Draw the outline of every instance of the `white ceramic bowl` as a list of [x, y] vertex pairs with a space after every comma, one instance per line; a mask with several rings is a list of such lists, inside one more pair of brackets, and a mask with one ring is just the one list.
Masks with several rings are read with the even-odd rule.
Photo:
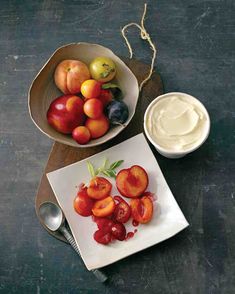
[[[210, 118], [208, 113], [205, 107], [199, 100], [192, 96], [188, 94], [179, 92], [171, 92], [159, 96], [156, 98], [151, 102], [146, 110], [144, 117], [144, 130], [147, 137], [159, 153], [168, 158], [180, 158], [186, 155], [187, 154], [192, 152], [199, 148], [206, 140], [209, 135], [210, 129]], [[167, 97], [175, 96], [175, 95], [179, 96], [184, 97], [186, 96], [187, 98], [197, 102], [200, 106], [201, 111], [202, 110], [206, 117], [206, 130], [204, 133], [203, 137], [199, 140], [197, 144], [190, 148], [182, 151], [175, 151], [166, 149], [161, 146], [152, 138], [150, 133], [148, 131], [146, 123], [147, 117], [150, 110], [153, 104], [154, 104], [158, 101]]]
[[[123, 61], [109, 49], [101, 45], [81, 42], [82, 43], [74, 43], [63, 46], [56, 50], [38, 73], [31, 86], [29, 91], [28, 100], [29, 112], [32, 120], [39, 129], [41, 131], [49, 137], [64, 144], [76, 147], [83, 147], [83, 148], [95, 146], [105, 143], [120, 133], [129, 123], [134, 115], [138, 99], [139, 91], [138, 82], [135, 76]], [[97, 139], [94, 139], [84, 145], [80, 145], [74, 141], [71, 135], [66, 135], [58, 132], [49, 125], [47, 121], [46, 114], [50, 104], [54, 99], [64, 94], [56, 87], [54, 80], [54, 72], [56, 67], [62, 60], [69, 59], [76, 59], [80, 60], [88, 65], [92, 60], [99, 56], [105, 56], [110, 58], [115, 62], [117, 71], [114, 82], [119, 85], [123, 93], [123, 101], [127, 104], [129, 111], [129, 116], [124, 125], [112, 126], [108, 132], [103, 136]]]

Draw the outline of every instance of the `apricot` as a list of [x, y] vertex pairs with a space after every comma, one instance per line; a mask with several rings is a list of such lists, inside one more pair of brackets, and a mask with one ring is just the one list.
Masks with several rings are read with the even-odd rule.
[[93, 139], [98, 138], [102, 136], [108, 131], [109, 127], [109, 121], [105, 116], [101, 116], [101, 117], [97, 119], [87, 118], [85, 125], [89, 130]]
[[103, 106], [102, 102], [98, 99], [94, 98], [90, 99], [88, 99], [85, 103], [83, 107], [84, 113], [90, 118], [96, 119], [102, 116], [103, 112]]
[[60, 63], [59, 64], [56, 68], [54, 76], [54, 80], [57, 87], [65, 94], [75, 94], [80, 92], [81, 86], [84, 81], [89, 79], [90, 77], [90, 73], [88, 68], [86, 64], [78, 60], [65, 60]]
[[84, 81], [81, 86], [81, 92], [84, 97], [89, 99], [92, 98], [96, 98], [100, 95], [101, 91], [101, 83], [95, 80], [90, 79], [85, 81]]
[[79, 126], [77, 127], [73, 130], [72, 135], [73, 139], [79, 144], [85, 144], [89, 142], [91, 137], [91, 136], [90, 132], [88, 128], [84, 126]]

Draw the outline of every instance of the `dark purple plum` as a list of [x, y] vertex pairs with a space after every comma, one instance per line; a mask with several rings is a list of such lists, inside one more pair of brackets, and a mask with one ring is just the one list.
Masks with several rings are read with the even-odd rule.
[[126, 122], [128, 118], [129, 114], [129, 111], [127, 105], [122, 101], [113, 100], [113, 101], [108, 104], [106, 108], [106, 114], [108, 117], [110, 121], [110, 123], [115, 124], [122, 124]]

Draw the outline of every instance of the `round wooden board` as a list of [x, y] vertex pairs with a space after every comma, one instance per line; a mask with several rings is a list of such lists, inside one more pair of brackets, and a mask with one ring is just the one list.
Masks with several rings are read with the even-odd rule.
[[[161, 78], [158, 73], [153, 73], [151, 80], [145, 85], [139, 96], [136, 112], [131, 122], [119, 135], [110, 141], [102, 145], [90, 148], [77, 148], [69, 146], [56, 142], [53, 145], [38, 189], [35, 202], [35, 207], [37, 216], [40, 220], [38, 213], [40, 205], [44, 202], [50, 201], [58, 204], [56, 199], [47, 179], [46, 174], [47, 173], [81, 160], [115, 145], [139, 133], [143, 132], [143, 120], [145, 111], [150, 102], [155, 98], [163, 93], [163, 86]], [[149, 66], [137, 60], [122, 58], [135, 75], [139, 83], [145, 78], [149, 70]], [[48, 232], [59, 240], [67, 242], [62, 235], [57, 232], [52, 232], [48, 230], [43, 226]]]

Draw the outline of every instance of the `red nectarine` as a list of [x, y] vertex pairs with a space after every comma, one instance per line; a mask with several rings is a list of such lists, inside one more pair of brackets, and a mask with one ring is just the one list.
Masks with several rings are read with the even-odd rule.
[[67, 134], [72, 133], [73, 129], [83, 124], [85, 119], [85, 116], [83, 112], [83, 105], [84, 103], [82, 99], [77, 96], [73, 95], [65, 95], [57, 98], [51, 103], [49, 108], [47, 112], [47, 118], [48, 122], [53, 128], [62, 133]]

